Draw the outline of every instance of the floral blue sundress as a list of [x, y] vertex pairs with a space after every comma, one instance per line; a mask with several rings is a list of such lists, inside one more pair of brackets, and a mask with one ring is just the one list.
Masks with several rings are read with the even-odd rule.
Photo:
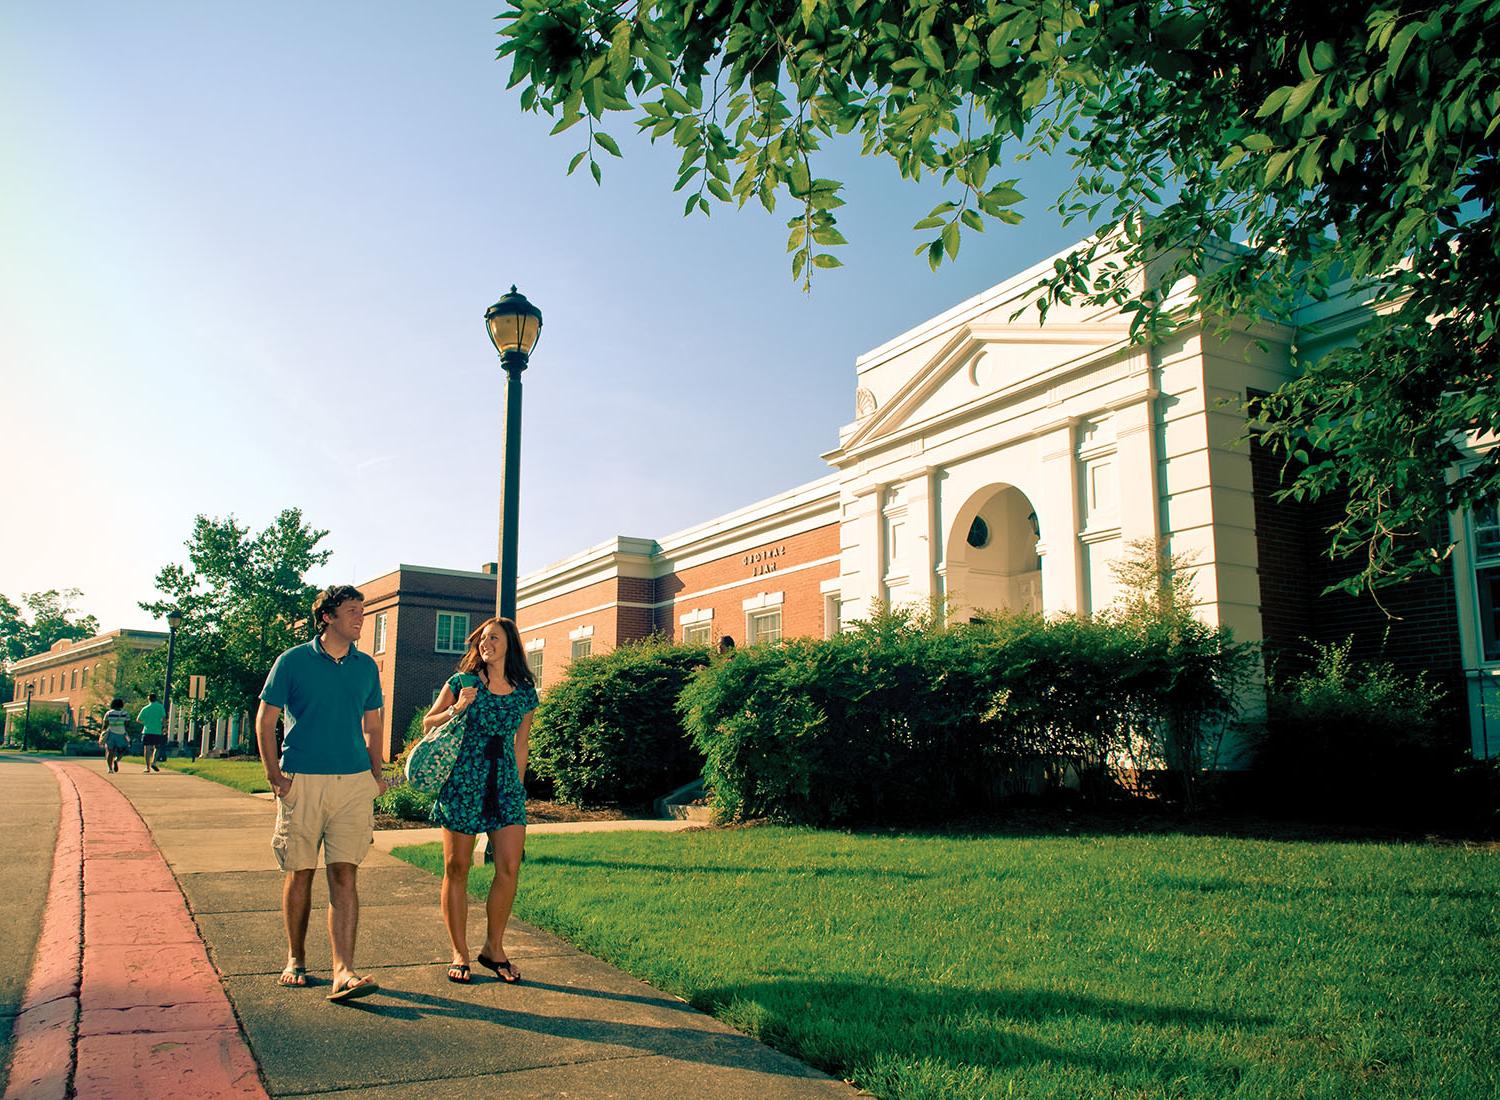
[[538, 705], [538, 696], [532, 684], [519, 684], [507, 695], [492, 694], [477, 676], [457, 673], [447, 682], [455, 697], [464, 686], [478, 686], [478, 695], [466, 714], [466, 725], [455, 766], [432, 806], [430, 818], [434, 823], [457, 833], [476, 835], [509, 826], [526, 824], [525, 791], [515, 763], [514, 736], [524, 716]]

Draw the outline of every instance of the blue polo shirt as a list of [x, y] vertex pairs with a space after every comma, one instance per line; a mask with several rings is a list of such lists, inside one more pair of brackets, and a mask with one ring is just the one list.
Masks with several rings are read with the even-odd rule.
[[383, 707], [378, 668], [373, 659], [352, 646], [342, 659], [334, 660], [316, 639], [283, 652], [274, 663], [260, 697], [266, 703], [284, 710], [285, 734], [280, 767], [290, 773], [346, 775], [369, 770], [370, 762], [362, 727], [364, 713]]

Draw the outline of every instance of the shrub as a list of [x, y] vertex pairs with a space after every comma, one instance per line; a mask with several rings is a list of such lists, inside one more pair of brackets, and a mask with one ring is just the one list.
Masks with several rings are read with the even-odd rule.
[[765, 817], [817, 825], [962, 816], [998, 806], [1019, 794], [1076, 784], [1093, 797], [1113, 791], [1117, 774], [1156, 770], [1176, 778], [1167, 791], [1189, 801], [1252, 668], [1249, 650], [1215, 627], [1138, 614], [1094, 619], [1003, 615], [942, 629], [933, 616], [900, 610], [881, 613], [828, 641], [794, 640], [776, 647], [753, 647], [697, 673], [678, 703], [687, 726], [706, 759], [704, 774], [721, 818]]
[[67, 724], [62, 712], [47, 706], [38, 706], [33, 704], [28, 723], [24, 717], [17, 721], [13, 735], [18, 745], [23, 742], [23, 726], [25, 730], [24, 740], [32, 749], [61, 750], [70, 737]]
[[674, 707], [679, 693], [695, 669], [710, 663], [709, 648], [655, 639], [621, 646], [610, 652], [573, 661], [565, 678], [550, 689], [540, 705], [531, 731], [529, 766], [540, 779], [552, 782], [558, 799], [575, 804], [637, 802], [656, 797], [696, 777], [702, 769], [702, 756], [693, 746]]
[[402, 783], [385, 791], [375, 799], [375, 806], [378, 811], [406, 820], [417, 821], [425, 821], [430, 819], [430, 810], [435, 800], [433, 796], [424, 793], [406, 784]]
[[1430, 682], [1425, 672], [1405, 676], [1388, 663], [1355, 660], [1352, 638], [1338, 644], [1315, 644], [1312, 667], [1279, 683], [1273, 681], [1265, 731], [1255, 763], [1256, 776], [1274, 808], [1319, 816], [1377, 817], [1395, 820], [1425, 815], [1438, 806], [1450, 786], [1463, 782], [1455, 775], [1466, 759], [1461, 746], [1445, 735], [1439, 717], [1445, 693]]

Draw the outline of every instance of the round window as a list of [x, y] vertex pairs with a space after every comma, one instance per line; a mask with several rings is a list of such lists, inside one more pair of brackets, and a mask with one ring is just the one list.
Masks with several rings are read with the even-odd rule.
[[990, 533], [987, 523], [980, 517], [976, 516], [971, 525], [967, 538], [968, 545], [977, 549], [986, 547], [990, 540]]

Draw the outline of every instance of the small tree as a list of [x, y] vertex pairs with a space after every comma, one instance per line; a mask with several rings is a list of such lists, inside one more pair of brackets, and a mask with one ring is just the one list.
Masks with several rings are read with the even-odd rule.
[[1122, 594], [1116, 606], [1098, 617], [1123, 629], [1129, 638], [1127, 664], [1119, 673], [1140, 682], [1146, 688], [1135, 696], [1145, 702], [1133, 717], [1126, 745], [1137, 776], [1159, 768], [1170, 778], [1172, 791], [1190, 811], [1197, 806], [1202, 776], [1216, 765], [1225, 734], [1238, 713], [1259, 661], [1254, 645], [1234, 642], [1230, 629], [1208, 625], [1197, 615], [1192, 556], [1169, 552], [1164, 545], [1152, 540], [1130, 541], [1113, 570]]

